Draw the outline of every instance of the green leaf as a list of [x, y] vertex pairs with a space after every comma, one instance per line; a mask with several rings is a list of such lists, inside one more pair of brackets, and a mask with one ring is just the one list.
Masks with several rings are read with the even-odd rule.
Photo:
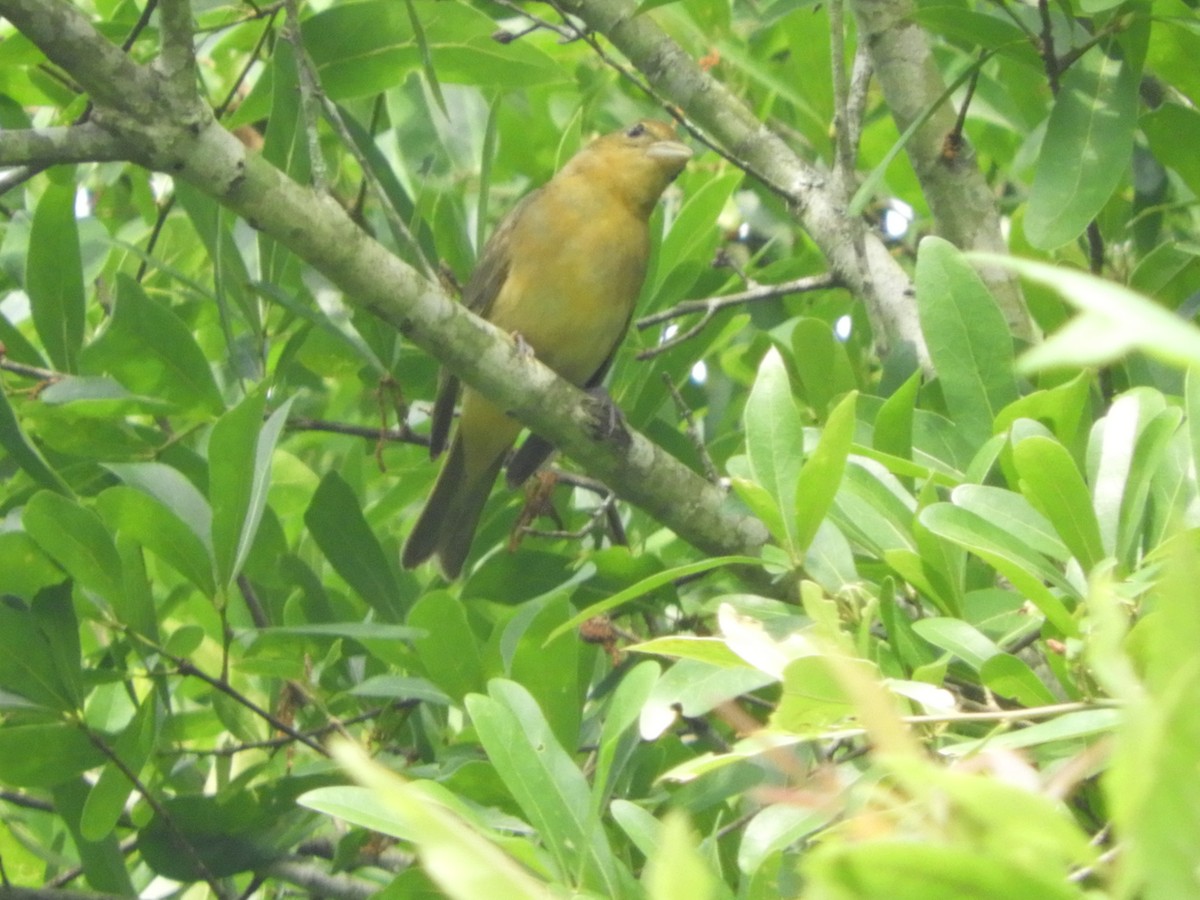
[[335, 745], [334, 752], [345, 769], [365, 787], [327, 787], [308, 792], [298, 799], [301, 804], [360, 826], [411, 841], [416, 847], [423, 866], [448, 898], [463, 900], [492, 896], [526, 900], [543, 900], [547, 891], [523, 868], [507, 855], [448, 803], [438, 784], [405, 781], [368, 759], [360, 749], [344, 743]]
[[502, 632], [502, 642], [512, 648], [508, 658], [507, 675], [530, 693], [561, 746], [575, 748], [579, 743], [583, 700], [587, 688], [580, 684], [581, 657], [586, 646], [579, 641], [552, 641], [548, 638], [570, 617], [571, 609], [565, 593], [556, 593], [543, 600], [525, 603]]
[[793, 557], [798, 559], [802, 552], [797, 531], [798, 522], [791, 512], [795, 507], [797, 489], [804, 456], [804, 430], [799, 410], [795, 402], [782, 356], [773, 346], [763, 358], [746, 404], [744, 414], [747, 454], [754, 479], [764, 488], [779, 510], [786, 532], [774, 536], [784, 543]]
[[[18, 603], [0, 602], [0, 689], [35, 705], [62, 712], [77, 710], [81, 702], [81, 670], [76, 620], [70, 605], [70, 582], [42, 590], [30, 609]], [[63, 620], [56, 623], [48, 614], [57, 611]], [[73, 655], [68, 645], [73, 642]]]
[[602, 725], [593, 780], [593, 812], [597, 815], [605, 809], [616, 790], [618, 781], [641, 741], [640, 735], [634, 726], [661, 673], [661, 667], [655, 661], [644, 661], [636, 664], [623, 675], [607, 706]]
[[[89, 793], [80, 817], [80, 831], [87, 840], [100, 841], [112, 833], [134, 786], [117, 763], [109, 759]], [[137, 775], [146, 763], [153, 749], [158, 726], [157, 713], [158, 694], [150, 692], [141, 703], [136, 714], [112, 747], [113, 753], [125, 769]]]
[[461, 704], [468, 693], [477, 692], [485, 688], [483, 665], [478, 638], [471, 628], [462, 599], [444, 591], [429, 591], [419, 597], [408, 612], [406, 619], [408, 625], [424, 630], [424, 635], [413, 639], [414, 649], [427, 677], [457, 703]]
[[1129, 169], [1136, 125], [1139, 75], [1127, 62], [1109, 56], [1098, 47], [1087, 52], [1071, 66], [1063, 77], [1042, 143], [1024, 224], [1027, 238], [1038, 249], [1052, 250], [1078, 237], [1097, 216]]
[[285, 422], [291, 399], [282, 404], [264, 424], [265, 394], [252, 394], [222, 417], [213, 428], [208, 447], [210, 500], [212, 507], [212, 546], [219, 586], [228, 587], [238, 575], [252, 545], [266, 503], [272, 453]]
[[488, 756], [521, 809], [548, 848], [564, 881], [611, 897], [624, 896], [628, 886], [613, 855], [601, 823], [592, 810], [587, 782], [579, 768], [558, 742], [532, 696], [517, 683], [498, 679], [489, 682], [489, 696], [469, 695], [465, 704]]
[[[97, 499], [97, 508], [111, 530], [131, 537], [198, 587], [205, 596], [212, 597], [216, 591], [213, 573], [213, 564], [208, 551], [200, 537], [170, 509], [152, 495], [130, 487], [117, 486], [102, 493]], [[121, 613], [121, 607], [117, 605], [116, 610], [120, 621], [131, 624]]]
[[912, 458], [913, 442], [913, 419], [917, 396], [921, 381], [921, 372], [913, 373], [883, 404], [878, 410], [874, 424], [873, 445], [875, 449], [900, 459], [908, 460]]
[[705, 900], [716, 897], [718, 893], [717, 877], [697, 848], [698, 839], [688, 824], [685, 814], [680, 810], [672, 810], [667, 815], [658, 834], [655, 851], [648, 859], [642, 878], [648, 892], [649, 900]]
[[758, 567], [762, 565], [762, 560], [751, 557], [728, 556], [712, 558], [680, 566], [654, 574], [603, 600], [586, 608], [555, 629], [546, 640], [547, 644], [556, 640], [589, 619], [608, 612], [676, 580], [728, 565], [748, 565]]
[[62, 478], [49, 464], [39, 450], [26, 436], [20, 426], [15, 413], [5, 392], [0, 390], [0, 445], [12, 460], [37, 484], [44, 488], [68, 496], [73, 496], [70, 488]]
[[[422, 66], [422, 53], [404, 4], [370, 0], [358, 3], [336, 5], [303, 21], [302, 33], [324, 91], [335, 100], [374, 95], [399, 84]], [[502, 45], [491, 38], [496, 29], [494, 20], [462, 3], [414, 3], [439, 80], [445, 82], [517, 88], [566, 80], [567, 74], [554, 60], [528, 41], [513, 41]]]
[[1033, 506], [1046, 516], [1086, 573], [1090, 571], [1105, 555], [1099, 524], [1088, 489], [1078, 468], [1065, 447], [1052, 439], [1035, 435], [1020, 441], [1013, 446], [1013, 461], [1019, 475], [1021, 491]]
[[121, 563], [113, 538], [98, 515], [67, 498], [49, 491], [40, 491], [29, 500], [22, 514], [22, 522], [26, 530], [46, 554], [57, 562], [84, 587], [97, 593], [115, 608], [120, 606], [122, 600]]
[[974, 253], [969, 256], [974, 262], [1011, 267], [1023, 276], [1051, 287], [1084, 313], [1045, 341], [1025, 353], [1017, 365], [1021, 371], [1032, 372], [1053, 367], [1099, 365], [1107, 364], [1136, 349], [1169, 364], [1181, 366], [1200, 366], [1200, 330], [1155, 302], [1114, 282], [1073, 269], [997, 255]]
[[1064, 562], [1070, 557], [1071, 553], [1050, 522], [1025, 496], [1003, 489], [984, 485], [964, 484], [954, 489], [951, 495], [954, 505], [964, 508], [1014, 534], [1033, 549], [1053, 559]]
[[104, 755], [77, 726], [64, 723], [17, 725], [6, 723], [0, 730], [0, 782], [16, 787], [49, 787], [66, 781], [105, 762]]
[[1046, 581], [1072, 594], [1072, 588], [1059, 571], [1048, 564], [1044, 557], [1015, 536], [971, 512], [948, 503], [937, 503], [925, 508], [919, 515], [920, 522], [933, 533], [962, 546], [987, 562], [1003, 575], [1046, 616], [1047, 621], [1066, 636], [1074, 636], [1079, 628], [1061, 599], [1046, 588]]
[[332, 470], [323, 477], [304, 515], [304, 520], [312, 537], [334, 569], [375, 611], [385, 621], [397, 622], [400, 617], [401, 593], [394, 571], [378, 540], [363, 516], [360, 501], [346, 481]]
[[1028, 664], [1018, 657], [1005, 653], [1000, 653], [987, 658], [979, 668], [980, 677], [985, 685], [995, 694], [1028, 707], [1054, 704], [1056, 698], [1038, 677]]
[[912, 841], [878, 840], [864, 843], [834, 842], [823, 846], [806, 861], [810, 889], [817, 895], [831, 897], [886, 897], [890, 900], [962, 900], [965, 896], [977, 900], [1010, 900], [1015, 897], [1035, 897], [1039, 900], [1081, 900], [1083, 893], [1056, 874], [1031, 871], [985, 853], [963, 847], [928, 844]]
[[795, 503], [796, 514], [795, 539], [797, 549], [802, 553], [808, 550], [833, 502], [841, 483], [854, 434], [857, 392], [853, 391], [844, 397], [830, 414], [817, 445], [801, 467], [797, 480]]
[[85, 327], [85, 298], [79, 236], [75, 215], [76, 184], [72, 178], [62, 183], [52, 183], [47, 186], [34, 212], [26, 266], [26, 291], [29, 297], [33, 322], [43, 345], [54, 366], [62, 372], [75, 372]]
[[819, 417], [823, 417], [833, 399], [855, 389], [857, 385], [845, 344], [836, 337], [828, 321], [806, 317], [797, 321], [791, 336], [792, 359], [807, 401]]
[[1000, 410], [1017, 398], [1018, 392], [1012, 375], [1014, 354], [1011, 335], [1004, 317], [987, 287], [954, 246], [941, 238], [930, 236], [923, 239], [919, 247], [915, 279], [920, 320], [949, 414], [974, 449], [992, 435], [993, 421]]
[[137, 282], [121, 274], [117, 281], [116, 304], [105, 331], [83, 351], [80, 365], [85, 373], [110, 374], [132, 392], [154, 398], [160, 398], [182, 409], [216, 415], [222, 411], [223, 403], [208, 362], [187, 325], [165, 304], [152, 300]]

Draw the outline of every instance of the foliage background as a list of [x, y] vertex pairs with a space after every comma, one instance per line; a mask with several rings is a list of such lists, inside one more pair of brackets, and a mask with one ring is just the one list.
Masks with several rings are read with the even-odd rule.
[[[652, 517], [567, 474], [553, 493], [557, 514], [509, 549], [525, 496], [496, 491], [461, 585], [397, 568], [398, 548], [435, 473], [420, 440], [437, 364], [308, 262], [195, 187], [107, 155], [19, 154], [21, 135], [85, 121], [92, 112], [77, 85], [24, 34], [0, 24], [0, 163], [28, 163], [2, 175], [0, 487], [0, 894], [75, 884], [109, 895], [314, 893], [400, 896], [959, 897], [1192, 896], [1198, 888], [1196, 537], [1196, 337], [1200, 25], [1187, 2], [738, 4], [687, 0], [639, 7], [739, 103], [832, 184], [846, 222], [868, 223], [916, 287], [904, 296], [924, 346], [896, 342], [860, 295], [832, 284], [805, 211], [767, 186], [737, 147], [699, 154], [655, 214], [656, 252], [638, 315], [806, 278], [754, 300], [704, 307], [631, 331], [610, 382], [629, 423], [699, 473], [716, 472], [772, 535], [759, 560], [698, 551]], [[446, 283], [463, 282], [491, 225], [595, 132], [700, 100], [646, 91], [607, 39], [547, 5], [364, 0], [292, 7], [193, 2], [198, 84], [222, 123], [271, 164], [328, 194], [405, 262]], [[158, 59], [181, 8], [106, 1], [75, 4], [138, 63]], [[893, 16], [929, 48], [934, 85], [864, 79], [868, 47], [855, 34]], [[979, 178], [999, 226], [957, 248], [933, 199], [939, 167]], [[1022, 294], [971, 261], [962, 252], [1003, 247], [1029, 260]], [[376, 762], [326, 739], [338, 732], [368, 747]], [[611, 4], [570, 6], [590, 22]], [[921, 131], [948, 113], [957, 131]]]

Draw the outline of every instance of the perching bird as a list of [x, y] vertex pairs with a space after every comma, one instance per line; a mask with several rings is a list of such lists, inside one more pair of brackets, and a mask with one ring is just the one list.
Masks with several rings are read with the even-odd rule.
[[[645, 276], [649, 251], [648, 220], [661, 194], [693, 154], [664, 122], [645, 120], [597, 139], [574, 156], [553, 179], [524, 198], [499, 225], [485, 247], [463, 296], [468, 308], [524, 342], [540, 361], [576, 386], [599, 386], [627, 329]], [[481, 513], [504, 459], [521, 430], [521, 424], [468, 387], [463, 393], [462, 413], [448, 458], [403, 550], [402, 563], [409, 569], [436, 555], [447, 578], [457, 577], [468, 554]], [[444, 450], [460, 385], [457, 378], [443, 374], [432, 416], [431, 457]], [[509, 485], [519, 485], [544, 461], [553, 448], [542, 439], [532, 434], [509, 465]]]

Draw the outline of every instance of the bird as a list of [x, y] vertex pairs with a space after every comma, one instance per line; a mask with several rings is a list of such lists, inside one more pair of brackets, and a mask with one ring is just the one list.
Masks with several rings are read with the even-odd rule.
[[[573, 156], [550, 181], [526, 195], [502, 220], [488, 239], [462, 295], [466, 307], [511, 335], [544, 364], [577, 387], [598, 389], [628, 328], [646, 274], [650, 245], [648, 221], [662, 193], [684, 168], [693, 153], [669, 123], [646, 118], [594, 140]], [[402, 565], [411, 569], [434, 557], [448, 581], [458, 578], [467, 557], [485, 503], [502, 466], [523, 426], [470, 387], [462, 389], [461, 415], [446, 460], [402, 551]], [[446, 448], [460, 387], [458, 378], [443, 371], [431, 415], [430, 454], [435, 459]], [[554, 450], [546, 440], [532, 433], [513, 457], [508, 469], [509, 487], [519, 486]]]

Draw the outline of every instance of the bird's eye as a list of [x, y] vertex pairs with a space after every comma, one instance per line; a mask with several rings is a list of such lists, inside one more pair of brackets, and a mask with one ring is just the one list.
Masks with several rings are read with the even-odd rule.
[[627, 130], [626, 136], [630, 138], [637, 138], [643, 135], [646, 131], [644, 124], [639, 122]]

